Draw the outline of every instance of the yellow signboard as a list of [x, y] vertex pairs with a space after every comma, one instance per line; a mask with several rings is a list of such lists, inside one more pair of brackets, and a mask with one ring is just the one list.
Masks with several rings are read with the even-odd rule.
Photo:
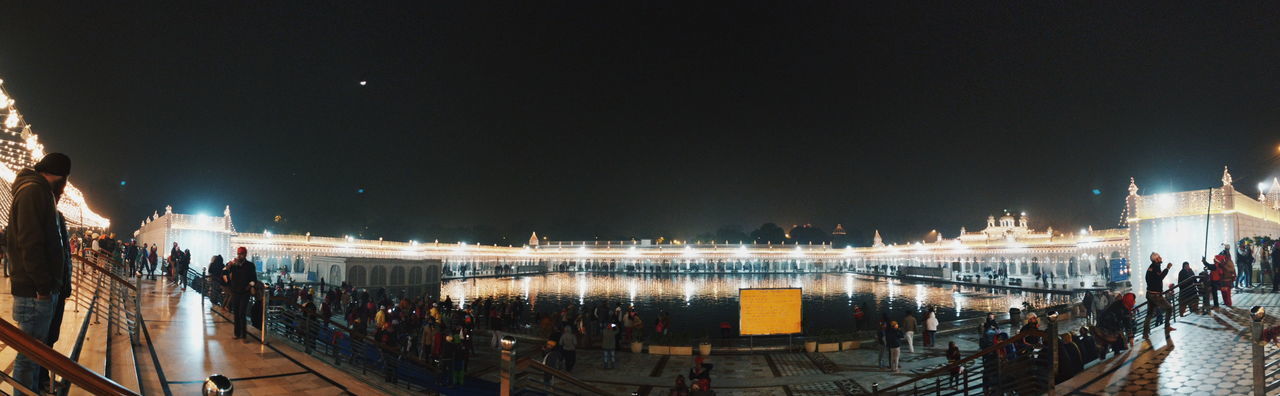
[[797, 334], [802, 332], [801, 325], [801, 288], [770, 288], [768, 289], [739, 289], [740, 317], [739, 326], [741, 335], [768, 335]]

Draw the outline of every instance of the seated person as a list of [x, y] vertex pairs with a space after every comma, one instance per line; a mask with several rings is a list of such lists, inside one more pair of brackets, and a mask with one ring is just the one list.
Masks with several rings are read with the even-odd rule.
[[690, 391], [688, 386], [686, 385], [686, 381], [684, 375], [680, 375], [676, 377], [675, 386], [671, 389], [670, 396], [688, 396]]

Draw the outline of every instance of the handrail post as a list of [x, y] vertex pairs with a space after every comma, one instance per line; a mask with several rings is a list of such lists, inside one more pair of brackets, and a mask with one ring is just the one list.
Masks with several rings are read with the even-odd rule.
[[1251, 334], [1253, 382], [1254, 394], [1260, 396], [1265, 396], [1266, 392], [1265, 373], [1265, 345], [1262, 339], [1262, 325], [1261, 320], [1265, 315], [1261, 307], [1256, 306], [1251, 309]]
[[1059, 354], [1062, 352], [1059, 347], [1058, 326], [1055, 315], [1049, 315], [1047, 335], [1050, 339], [1046, 340], [1050, 344], [1052, 358], [1050, 364], [1050, 369], [1047, 377], [1048, 379], [1046, 396], [1055, 396], [1056, 392], [1055, 386], [1056, 382], [1056, 377], [1059, 367]]
[[516, 339], [511, 336], [505, 336], [500, 340], [501, 354], [501, 360], [499, 364], [500, 388], [499, 396], [511, 396], [514, 392], [514, 380], [516, 364], [515, 353]]
[[[135, 345], [140, 345], [140, 341], [139, 337], [142, 330], [143, 319], [141, 311], [141, 295], [142, 297], [141, 287], [140, 272], [136, 272], [134, 282], [135, 282], [135, 286], [133, 298], [135, 315], [134, 320], [135, 329], [131, 329], [131, 342]], [[128, 290], [124, 290], [127, 296]]]
[[259, 282], [263, 285], [261, 294], [262, 302], [262, 308], [261, 335], [260, 340], [262, 345], [266, 345], [268, 336], [268, 318], [267, 314], [268, 310], [269, 300], [267, 297], [268, 289], [267, 284]]

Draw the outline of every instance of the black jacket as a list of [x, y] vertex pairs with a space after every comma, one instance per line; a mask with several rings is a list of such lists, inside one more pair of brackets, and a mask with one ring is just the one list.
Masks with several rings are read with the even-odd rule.
[[250, 283], [257, 280], [256, 266], [253, 262], [246, 260], [242, 261], [235, 259], [223, 269], [228, 278], [228, 286], [232, 293], [241, 294], [246, 294], [250, 292]]
[[31, 169], [23, 169], [16, 177], [12, 187], [13, 200], [9, 215], [9, 225], [6, 231], [7, 243], [6, 249], [12, 266], [11, 291], [13, 295], [23, 297], [35, 297], [37, 293], [47, 294], [64, 289], [64, 283], [69, 285], [69, 250], [65, 244], [66, 232], [60, 227], [52, 186], [43, 176]]
[[1146, 273], [1147, 292], [1163, 293], [1164, 289], [1163, 281], [1169, 270], [1168, 268], [1161, 270], [1160, 266], [1165, 263], [1157, 262], [1152, 262]]
[[1181, 286], [1180, 287], [1182, 298], [1189, 298], [1197, 293], [1198, 293], [1197, 288], [1198, 285], [1196, 281], [1187, 282], [1189, 281], [1187, 280], [1197, 276], [1194, 271], [1188, 268], [1183, 268], [1178, 275], [1178, 281]]
[[213, 278], [215, 283], [220, 284], [224, 283], [222, 277], [224, 270], [224, 266], [223, 262], [220, 257], [212, 261], [208, 268], [208, 274]]

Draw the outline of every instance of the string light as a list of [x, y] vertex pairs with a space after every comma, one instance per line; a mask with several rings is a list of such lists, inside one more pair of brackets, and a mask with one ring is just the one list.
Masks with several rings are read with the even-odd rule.
[[[14, 182], [18, 171], [31, 166], [46, 155], [44, 145], [39, 142], [38, 135], [34, 133], [15, 106], [16, 102], [4, 89], [0, 80], [0, 109], [4, 116], [3, 132], [21, 141], [0, 139], [0, 174], [0, 178], [10, 184]], [[58, 203], [58, 208], [70, 226], [103, 229], [109, 228], [110, 220], [90, 210], [82, 191], [68, 182], [62, 198]]]

